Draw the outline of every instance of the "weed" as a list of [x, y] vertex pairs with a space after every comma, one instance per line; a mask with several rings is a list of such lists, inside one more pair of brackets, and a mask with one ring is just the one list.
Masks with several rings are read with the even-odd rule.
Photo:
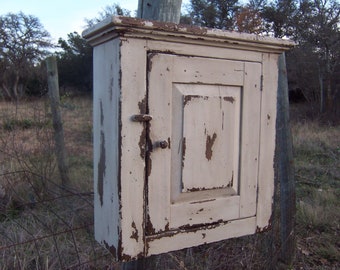
[[40, 129], [49, 126], [51, 126], [51, 121], [47, 120], [43, 122], [39, 121], [35, 121], [31, 119], [5, 119], [2, 126], [5, 131], [13, 131], [18, 128], [21, 129], [25, 130], [26, 129], [30, 129], [35, 127]]
[[326, 243], [322, 243], [322, 245], [321, 246], [317, 248], [316, 252], [319, 256], [332, 263], [335, 263], [340, 261], [340, 254], [338, 249], [334, 244], [327, 242]]
[[323, 126], [316, 122], [296, 122], [293, 126], [294, 149], [297, 191], [297, 224], [296, 229], [298, 244], [298, 249], [300, 253], [296, 265], [302, 266], [303, 269], [338, 269], [340, 266], [339, 260], [340, 248], [338, 244], [340, 240], [339, 236], [340, 232], [340, 203], [339, 199], [340, 191], [340, 178], [339, 174], [340, 168], [340, 157], [339, 153], [340, 139], [338, 135], [340, 132], [339, 126]]
[[340, 207], [337, 205], [335, 196], [333, 191], [318, 190], [314, 189], [311, 193], [309, 197], [304, 200], [300, 200], [297, 209], [297, 219], [299, 226], [307, 228], [310, 230], [321, 232], [325, 232], [329, 231], [332, 227], [334, 221], [340, 218], [340, 214], [333, 211]]

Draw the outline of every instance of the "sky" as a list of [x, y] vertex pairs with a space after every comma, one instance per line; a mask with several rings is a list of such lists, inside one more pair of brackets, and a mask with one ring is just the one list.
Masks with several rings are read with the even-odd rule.
[[[21, 11], [26, 15], [33, 15], [39, 19], [45, 30], [49, 32], [54, 42], [56, 43], [60, 37], [67, 40], [67, 34], [76, 31], [81, 34], [86, 25], [85, 18], [90, 19], [98, 17], [98, 13], [102, 11], [107, 6], [117, 3], [123, 8], [130, 10], [133, 17], [138, 6], [138, 0], [0, 0], [0, 16], [10, 13], [17, 13]], [[187, 4], [190, 0], [182, 0], [182, 4]]]

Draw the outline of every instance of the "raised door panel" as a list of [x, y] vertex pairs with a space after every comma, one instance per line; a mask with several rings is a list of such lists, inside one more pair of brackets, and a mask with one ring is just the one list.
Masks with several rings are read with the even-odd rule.
[[[148, 91], [148, 104], [149, 112], [153, 117], [148, 129], [149, 153], [147, 160], [147, 234], [151, 235], [166, 231], [170, 231], [228, 221], [255, 215], [253, 204], [256, 200], [257, 168], [254, 164], [258, 158], [258, 141], [254, 146], [253, 141], [258, 140], [260, 104], [261, 63], [251, 63], [251, 68], [244, 62], [205, 58], [157, 54], [149, 54]], [[249, 102], [254, 101], [253, 110], [244, 110], [244, 101]], [[252, 79], [252, 83], [245, 83], [246, 76]], [[244, 212], [241, 208], [248, 207], [247, 200], [251, 209]], [[244, 132], [251, 132], [255, 138], [252, 139]], [[251, 162], [244, 156], [251, 152]]]

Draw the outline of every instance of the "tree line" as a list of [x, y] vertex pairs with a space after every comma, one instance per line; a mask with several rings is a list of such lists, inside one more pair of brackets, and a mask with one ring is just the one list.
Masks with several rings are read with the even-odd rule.
[[[339, 117], [340, 113], [339, 105], [340, 97], [340, 5], [337, 0], [250, 0], [246, 1], [232, 0], [191, 0], [182, 13], [181, 23], [200, 26], [251, 33], [280, 38], [288, 38], [294, 40], [297, 46], [286, 54], [287, 62], [289, 86], [290, 92], [312, 106], [320, 113], [326, 113], [334, 117]], [[52, 44], [49, 34], [40, 23], [38, 18], [21, 13], [15, 14], [10, 13], [0, 16], [0, 97], [4, 99], [16, 100], [28, 95], [44, 95], [47, 90], [43, 60], [53, 49], [58, 59], [60, 88], [75, 89], [82, 92], [92, 92], [92, 49], [77, 31], [69, 33], [66, 40], [60, 38], [57, 44]], [[123, 9], [117, 4], [105, 7], [99, 14], [97, 18], [86, 19], [86, 25], [91, 26], [108, 16], [113, 15], [131, 16], [130, 11]]]
[[[31, 96], [44, 96], [47, 92], [47, 83], [45, 62], [43, 60], [48, 56], [52, 54], [56, 55], [58, 60], [59, 85], [62, 89], [68, 89], [72, 91], [85, 92], [92, 92], [92, 47], [87, 44], [86, 40], [82, 38], [80, 34], [76, 32], [72, 32], [67, 35], [67, 39], [59, 38], [58, 43], [54, 44], [49, 33], [44, 28], [37, 17], [20, 12], [16, 14], [10, 13], [0, 16], [0, 100], [8, 100], [17, 101], [24, 97]], [[119, 15], [130, 16], [130, 11], [123, 9], [117, 4], [113, 4], [112, 6], [108, 6], [98, 13], [98, 18], [85, 19], [86, 27], [90, 27], [111, 15]]]
[[273, 1], [259, 0], [250, 0], [243, 5], [237, 0], [191, 0], [188, 9], [188, 13], [181, 17], [183, 23], [264, 35], [280, 38], [288, 38], [294, 40], [298, 45], [286, 54], [287, 62], [289, 89], [293, 96], [307, 102], [320, 113], [326, 113], [331, 116], [340, 118], [340, 16], [340, 3], [335, 0], [277, 0]]

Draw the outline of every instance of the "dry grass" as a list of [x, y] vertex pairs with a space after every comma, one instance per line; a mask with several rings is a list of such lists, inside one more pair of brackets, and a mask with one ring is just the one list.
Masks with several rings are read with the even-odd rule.
[[97, 266], [101, 268], [112, 263], [111, 255], [93, 240], [92, 150], [92, 101], [89, 97], [68, 99], [64, 100], [62, 108], [64, 131], [72, 184], [72, 189], [65, 191], [61, 186], [55, 160], [53, 134], [50, 112], [47, 101], [43, 100], [37, 100], [30, 102], [22, 102], [17, 105], [5, 102], [0, 104], [1, 123], [0, 150], [0, 243], [0, 269], [69, 269], [73, 267], [77, 269], [89, 269]]
[[[67, 97], [62, 100], [62, 109], [66, 146], [69, 160], [72, 189], [66, 192], [62, 189], [53, 152], [53, 135], [48, 102], [40, 100], [23, 102], [16, 106], [10, 103], [0, 103], [1, 122], [0, 153], [0, 269], [119, 269], [108, 252], [93, 240], [92, 169], [92, 101], [90, 97], [74, 98]], [[340, 207], [339, 163], [340, 157], [340, 127], [325, 126], [311, 120], [294, 121], [293, 130], [297, 191], [297, 249], [296, 260], [290, 269], [340, 269], [339, 259]], [[152, 257], [144, 261], [145, 269], [215, 270], [220, 269], [271, 269], [271, 264], [279, 251], [273, 248], [273, 230], [269, 232], [182, 250]]]
[[297, 203], [297, 227], [296, 225], [298, 252], [296, 265], [302, 269], [340, 269], [340, 188], [340, 127], [322, 125], [315, 121], [306, 121], [300, 122], [296, 121], [293, 125], [292, 129], [293, 133], [296, 179]]

